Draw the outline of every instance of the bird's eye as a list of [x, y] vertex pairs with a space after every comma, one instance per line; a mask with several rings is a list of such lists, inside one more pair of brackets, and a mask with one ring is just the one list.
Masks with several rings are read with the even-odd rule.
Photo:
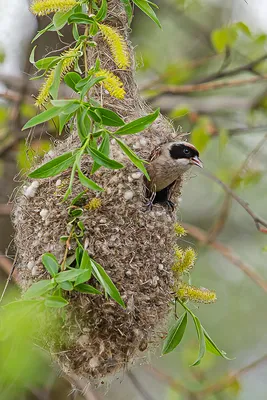
[[190, 152], [190, 150], [186, 148], [183, 150], [184, 154], [189, 154]]

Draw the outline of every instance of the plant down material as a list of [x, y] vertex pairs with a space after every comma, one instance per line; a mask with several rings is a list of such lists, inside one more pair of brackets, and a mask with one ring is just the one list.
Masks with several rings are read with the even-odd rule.
[[[110, 141], [112, 158], [123, 163], [124, 169], [112, 170], [100, 167], [93, 176], [95, 183], [106, 189], [96, 197], [92, 190], [87, 190], [77, 206], [84, 211], [81, 218], [83, 225], [83, 243], [90, 256], [102, 265], [118, 289], [126, 306], [125, 310], [111, 299], [100, 295], [90, 295], [69, 291], [66, 297], [69, 302], [62, 317], [60, 310], [51, 312], [46, 324], [46, 332], [42, 332], [46, 346], [64, 371], [100, 384], [103, 378], [129, 367], [134, 362], [147, 358], [147, 349], [153, 349], [160, 340], [160, 332], [165, 329], [174, 283], [171, 267], [173, 263], [173, 250], [176, 236], [174, 229], [176, 213], [170, 214], [167, 208], [156, 204], [151, 212], [143, 213], [144, 190], [143, 176], [121, 150], [116, 141]], [[15, 241], [18, 250], [17, 267], [23, 293], [32, 283], [49, 278], [42, 262], [42, 254], [53, 253], [61, 263], [68, 249], [68, 257], [75, 255], [77, 243], [70, 237], [67, 243], [59, 239], [66, 234], [66, 226], [70, 235], [68, 208], [75, 197], [84, 190], [77, 174], [73, 174], [72, 192], [66, 201], [62, 203], [62, 195], [65, 191], [72, 171], [68, 169], [55, 177], [27, 182], [26, 187], [35, 183], [33, 196], [28, 197], [23, 194], [17, 196], [13, 214], [13, 220], [16, 232]], [[99, 76], [108, 76], [103, 82], [109, 93], [104, 92], [99, 84], [93, 88], [95, 99], [104, 107], [115, 111], [128, 122], [151, 112], [138, 96], [132, 70], [114, 72], [114, 62], [110, 55], [109, 44], [98, 34], [96, 40], [97, 47], [88, 47], [88, 70], [99, 59], [102, 70], [98, 71]], [[164, 117], [160, 116], [150, 127], [134, 135], [125, 135], [122, 140], [143, 159], [148, 159], [152, 150], [164, 141], [179, 140], [179, 136]], [[129, 57], [133, 57], [131, 47], [126, 38], [127, 17], [121, 0], [110, 0], [108, 4], [108, 19], [123, 37], [128, 49]], [[76, 149], [79, 145], [78, 135], [74, 130], [67, 140], [57, 145], [53, 152], [46, 155], [44, 162]], [[79, 165], [80, 171], [89, 178], [93, 159], [87, 154], [82, 159]], [[182, 181], [176, 187], [172, 200], [176, 205], [181, 193]], [[92, 285], [101, 291], [100, 285], [92, 277]], [[116, 93], [114, 76], [118, 85]]]

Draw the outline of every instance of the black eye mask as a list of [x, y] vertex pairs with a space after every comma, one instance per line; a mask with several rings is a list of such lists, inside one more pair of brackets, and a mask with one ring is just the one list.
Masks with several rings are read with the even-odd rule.
[[189, 159], [195, 156], [199, 156], [199, 152], [196, 150], [186, 145], [182, 144], [174, 144], [169, 151], [170, 152], [170, 156], [174, 159], [181, 159], [185, 158]]

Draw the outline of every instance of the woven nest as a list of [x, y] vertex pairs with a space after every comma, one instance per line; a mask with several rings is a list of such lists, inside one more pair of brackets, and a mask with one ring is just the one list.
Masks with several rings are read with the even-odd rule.
[[[169, 210], [160, 205], [155, 205], [152, 211], [145, 212], [143, 207], [144, 195], [143, 176], [121, 152], [115, 143], [111, 143], [112, 156], [124, 164], [125, 168], [118, 171], [113, 171], [102, 168], [94, 174], [94, 180], [106, 190], [98, 195], [102, 204], [97, 210], [85, 210], [82, 217], [85, 227], [84, 242], [90, 255], [103, 266], [119, 290], [127, 306], [124, 310], [112, 300], [103, 297], [74, 293], [69, 295], [70, 304], [66, 309], [65, 321], [57, 320], [58, 325], [55, 329], [53, 318], [47, 321], [46, 345], [65, 373], [87, 378], [99, 383], [102, 378], [128, 367], [132, 362], [145, 357], [149, 348], [154, 347], [159, 342], [161, 332], [166, 328], [165, 324], [169, 309], [172, 285], [171, 266], [173, 262], [174, 228], [175, 213], [170, 214]], [[23, 292], [33, 282], [46, 278], [46, 273], [41, 262], [41, 255], [46, 252], [52, 252], [60, 261], [63, 257], [66, 245], [59, 240], [61, 236], [66, 234], [66, 228], [69, 220], [67, 208], [71, 201], [83, 189], [77, 178], [74, 182], [72, 195], [67, 202], [62, 202], [62, 196], [68, 184], [70, 170], [54, 178], [26, 182], [15, 204], [13, 218], [16, 232], [15, 241], [18, 250], [17, 267]], [[140, 101], [133, 78], [133, 68], [126, 72], [116, 72], [108, 47], [99, 36], [97, 50], [91, 50], [88, 59], [91, 64], [98, 55], [101, 61], [101, 66], [117, 73], [124, 83], [127, 93], [125, 101], [118, 101], [99, 89], [95, 96], [102, 99], [104, 106], [111, 108], [127, 120], [131, 120], [150, 112]], [[177, 140], [177, 134], [168, 122], [160, 116], [149, 129], [137, 135], [125, 137], [125, 141], [141, 157], [147, 160], [154, 147], [163, 142]], [[126, 38], [126, 16], [119, 0], [109, 2], [109, 12], [108, 23], [117, 27]], [[51, 154], [46, 155], [44, 162], [64, 152], [76, 148], [79, 144], [74, 131], [67, 140], [57, 145]], [[85, 174], [89, 173], [92, 160], [88, 157], [82, 160], [82, 169]], [[87, 191], [85, 204], [96, 196], [95, 192]], [[177, 203], [181, 187], [179, 187], [171, 200]], [[75, 252], [75, 243], [70, 252]]]

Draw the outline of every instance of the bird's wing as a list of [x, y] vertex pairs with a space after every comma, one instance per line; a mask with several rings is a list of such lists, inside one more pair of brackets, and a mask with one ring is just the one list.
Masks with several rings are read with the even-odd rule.
[[182, 187], [181, 186], [181, 177], [180, 177], [174, 181], [170, 186], [169, 184], [169, 193], [168, 197], [170, 201], [172, 197], [174, 194], [177, 198], [177, 191], [179, 190], [179, 196], [180, 194], [180, 190], [178, 188]]

